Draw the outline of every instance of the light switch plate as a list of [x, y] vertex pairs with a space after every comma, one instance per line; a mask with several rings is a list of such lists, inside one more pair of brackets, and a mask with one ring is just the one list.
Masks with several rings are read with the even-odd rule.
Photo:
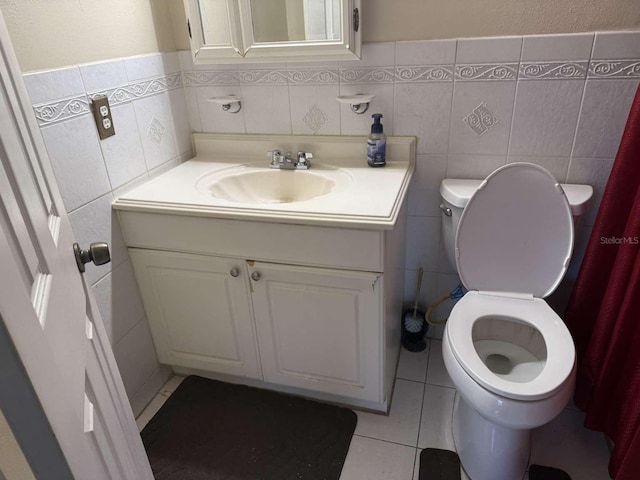
[[111, 136], [115, 135], [115, 131], [111, 114], [111, 110], [109, 104], [107, 96], [101, 95], [102, 96], [97, 96], [92, 99], [92, 109], [99, 136], [101, 140], [105, 139]]

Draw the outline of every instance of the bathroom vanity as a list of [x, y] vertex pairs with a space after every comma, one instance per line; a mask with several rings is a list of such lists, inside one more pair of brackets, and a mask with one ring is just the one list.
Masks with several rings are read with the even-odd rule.
[[[387, 150], [388, 165], [377, 170], [367, 166], [365, 137], [325, 137], [195, 134], [196, 157], [120, 197], [114, 202], [137, 278], [160, 362], [182, 373], [196, 373], [223, 380], [254, 385], [383, 412], [387, 412], [400, 346], [400, 320], [402, 309], [405, 249], [406, 193], [415, 165], [415, 138], [389, 136]], [[266, 152], [275, 150], [313, 152], [310, 170], [270, 170]]]

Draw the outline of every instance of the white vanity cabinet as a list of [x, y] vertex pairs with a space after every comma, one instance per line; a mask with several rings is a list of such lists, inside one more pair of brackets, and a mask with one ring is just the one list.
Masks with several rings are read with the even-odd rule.
[[159, 361], [163, 364], [186, 367], [258, 379], [262, 378], [253, 324], [250, 293], [244, 263], [235, 259], [152, 250], [130, 249], [129, 253], [133, 264], [151, 329]]
[[[387, 137], [387, 167], [370, 170], [362, 160], [365, 150], [365, 137], [194, 134], [194, 144], [199, 156], [124, 194], [113, 201], [130, 255], [160, 361], [181, 374], [196, 374], [383, 412], [388, 410], [399, 355], [405, 260], [406, 197], [415, 163], [415, 137]], [[273, 150], [314, 152], [313, 169], [277, 172], [281, 182], [265, 182], [265, 188], [279, 199], [283, 194], [290, 202], [256, 202], [254, 198], [221, 199], [214, 187], [227, 179], [268, 179], [275, 175], [264, 159], [265, 152]], [[318, 178], [332, 186], [329, 192], [298, 198], [294, 195], [311, 192]], [[252, 182], [238, 191], [246, 196], [259, 186]]]
[[252, 296], [264, 381], [271, 383], [319, 391], [344, 397], [375, 401], [380, 396], [379, 354], [381, 309], [381, 275], [374, 273], [303, 267], [257, 262], [248, 268], [252, 273]]

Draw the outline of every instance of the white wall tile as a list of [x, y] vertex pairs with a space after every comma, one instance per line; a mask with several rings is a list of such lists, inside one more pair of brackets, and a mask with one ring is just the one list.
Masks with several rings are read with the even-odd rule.
[[76, 240], [84, 249], [88, 248], [90, 243], [97, 242], [107, 242], [110, 248], [111, 262], [105, 265], [96, 266], [91, 263], [86, 266], [86, 276], [90, 284], [94, 284], [98, 279], [104, 276], [127, 259], [127, 251], [116, 215], [112, 208], [112, 194], [107, 194], [68, 214]]
[[180, 61], [177, 52], [170, 52], [166, 53], [155, 53], [125, 58], [124, 60], [127, 78], [130, 82], [135, 82], [141, 80], [179, 72], [180, 70]]
[[421, 266], [428, 271], [435, 271], [437, 267], [437, 259], [440, 236], [440, 230], [441, 222], [439, 217], [425, 217], [409, 216], [407, 219], [406, 268], [416, 270]]
[[473, 63], [498, 63], [517, 62], [520, 58], [522, 41], [522, 37], [516, 36], [512, 37], [501, 37], [469, 38], [459, 39], [457, 43], [457, 48], [456, 63], [466, 64]]
[[609, 79], [605, 80], [589, 79], [586, 85], [574, 148], [573, 155], [580, 157], [596, 157], [611, 158], [616, 155], [622, 134], [627, 121], [628, 114], [640, 81]]
[[529, 36], [525, 36], [523, 40], [521, 61], [552, 61], [575, 60], [589, 60], [594, 40], [594, 33], [586, 33], [584, 34], [537, 35]]
[[159, 367], [152, 338], [149, 330], [147, 321], [143, 318], [137, 324], [119, 343], [114, 346], [114, 355], [120, 371], [127, 395], [132, 398]]
[[441, 212], [439, 206], [441, 202], [441, 198], [439, 190], [442, 179], [446, 177], [447, 161], [447, 155], [418, 155], [416, 159], [416, 169], [409, 189], [408, 200], [408, 215], [431, 216], [440, 218]]
[[613, 164], [613, 159], [574, 158], [572, 157], [567, 177], [567, 183], [585, 184], [593, 186], [594, 194], [590, 204], [590, 209], [583, 219], [584, 225], [588, 226], [593, 225], [594, 220]]
[[103, 195], [111, 190], [105, 165], [100, 148], [93, 117], [89, 115], [83, 115], [72, 119], [45, 127], [41, 129], [42, 134], [63, 200], [67, 211], [71, 211]]
[[359, 436], [353, 436], [339, 480], [412, 480], [416, 449], [414, 448]]
[[498, 81], [490, 82], [456, 82], [455, 86], [449, 143], [449, 153], [478, 154], [507, 154], [516, 86], [516, 82]]
[[184, 87], [186, 105], [189, 121], [190, 127], [193, 132], [204, 132], [202, 125], [200, 115], [200, 108], [197, 94], [198, 88], [194, 87], [188, 87]]
[[286, 85], [241, 85], [241, 93], [247, 133], [253, 133], [290, 134], [292, 133], [288, 86]]
[[80, 95], [85, 92], [79, 68], [75, 66], [65, 68], [29, 73], [22, 75], [32, 104], [38, 104]]
[[128, 84], [124, 61], [120, 59], [79, 65], [80, 70], [82, 77], [84, 87], [88, 93], [99, 92]]
[[[423, 271], [423, 277], [419, 295], [418, 308], [424, 310], [436, 299], [437, 274], [435, 272]], [[405, 309], [413, 310], [416, 294], [417, 283], [418, 275], [418, 270], [412, 269], [405, 269], [405, 282], [404, 301]]]
[[178, 155], [192, 152], [191, 134], [192, 132], [189, 119], [189, 114], [187, 110], [186, 99], [183, 88], [168, 91], [171, 112], [175, 129], [175, 136], [177, 151]]
[[527, 156], [509, 156], [506, 163], [513, 163], [520, 162], [533, 163], [543, 167], [551, 173], [555, 177], [557, 181], [564, 183], [566, 180], [570, 158], [568, 157], [549, 157]]
[[336, 99], [340, 92], [338, 84], [333, 85], [289, 85], [290, 104], [293, 134], [303, 134], [340, 135], [340, 105]]
[[175, 136], [176, 130], [173, 121], [173, 114], [168, 93], [161, 93], [147, 97], [136, 99], [133, 103], [140, 136], [148, 169], [156, 167], [177, 156], [178, 154]]
[[394, 66], [396, 42], [381, 42], [379, 43], [364, 43], [362, 46], [362, 55], [360, 60], [339, 61], [340, 68], [349, 68], [347, 69], [380, 66]]
[[369, 135], [372, 122], [371, 114], [378, 113], [383, 114], [382, 124], [384, 125], [384, 133], [391, 136], [394, 132], [393, 125], [394, 101], [394, 84], [340, 84], [340, 95], [367, 94], [377, 95], [372, 101], [367, 112], [360, 115], [354, 113], [349, 104], [340, 104], [341, 126], [341, 133], [344, 135]]
[[116, 134], [99, 142], [104, 158], [111, 185], [113, 189], [117, 188], [144, 174], [147, 170], [133, 105], [128, 103], [115, 106], [111, 108], [114, 127]]
[[640, 59], [640, 31], [619, 32], [596, 32], [592, 58], [595, 59], [611, 60], [614, 59]]
[[523, 81], [518, 83], [509, 155], [566, 156], [570, 155], [575, 133], [584, 85], [584, 80], [543, 80], [539, 81]]
[[393, 399], [389, 415], [385, 416], [380, 414], [357, 411], [358, 420], [354, 434], [415, 447], [417, 443], [424, 388], [424, 384], [405, 380], [397, 379], [394, 386]]
[[413, 135], [418, 137], [417, 153], [446, 153], [448, 148], [450, 119], [453, 90], [453, 82], [429, 82], [425, 83], [412, 82], [408, 83], [395, 83], [394, 113], [394, 134], [399, 135]]
[[[208, 101], [209, 98], [220, 96], [232, 95], [241, 96], [240, 86], [202, 86], [188, 89], [195, 97], [199, 114], [200, 131], [205, 132], [228, 133], [246, 133], [245, 124], [245, 114], [247, 103], [246, 99], [242, 97], [242, 107], [240, 111], [234, 114], [223, 111], [220, 105]], [[192, 104], [188, 103], [189, 109], [193, 108]], [[190, 116], [194, 115], [190, 110]]]
[[[161, 368], [158, 368], [147, 380], [138, 391], [130, 400], [131, 406], [134, 416], [138, 416], [152, 401], [156, 395], [158, 391], [164, 384], [161, 372]], [[146, 422], [148, 422], [152, 417], [151, 415]], [[135, 423], [139, 424], [138, 419]]]
[[395, 65], [407, 66], [430, 65], [442, 65], [455, 63], [456, 49], [456, 40], [429, 40], [427, 41], [404, 41], [396, 43], [395, 58]]
[[481, 155], [449, 155], [447, 169], [446, 178], [463, 179], [484, 179], [492, 172], [506, 163], [506, 158], [503, 156]]
[[145, 313], [130, 261], [126, 260], [92, 287], [102, 318], [110, 338], [112, 345], [118, 344], [139, 321], [144, 317]]

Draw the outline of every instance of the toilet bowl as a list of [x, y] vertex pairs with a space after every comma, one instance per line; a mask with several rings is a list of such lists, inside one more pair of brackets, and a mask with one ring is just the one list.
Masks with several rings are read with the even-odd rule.
[[463, 207], [454, 206], [446, 197], [443, 230], [445, 243], [455, 235], [451, 252], [462, 282], [468, 291], [453, 308], [446, 325], [442, 344], [445, 366], [457, 390], [452, 423], [454, 441], [463, 467], [473, 480], [517, 480], [524, 476], [529, 458], [531, 430], [549, 422], [564, 408], [572, 395], [575, 382], [575, 351], [572, 338], [561, 318], [551, 309], [544, 299], [555, 290], [567, 269], [571, 257], [574, 235], [573, 216], [584, 212], [592, 191], [589, 186], [574, 186], [573, 205], [568, 201], [566, 191], [545, 169], [534, 164], [516, 163], [503, 166], [465, 192], [457, 191], [461, 197], [468, 196]]

